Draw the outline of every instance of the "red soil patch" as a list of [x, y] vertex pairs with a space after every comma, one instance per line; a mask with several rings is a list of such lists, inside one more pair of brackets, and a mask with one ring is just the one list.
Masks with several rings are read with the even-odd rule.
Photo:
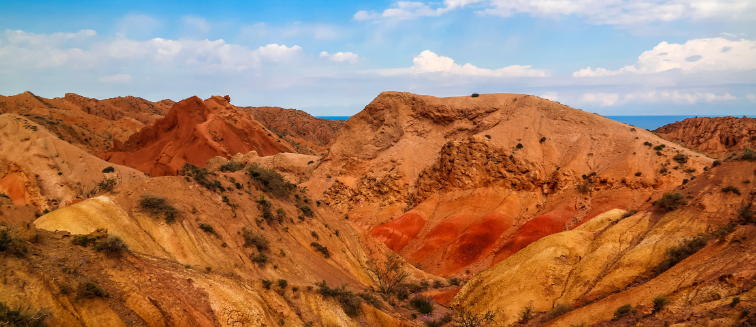
[[425, 226], [426, 222], [418, 213], [407, 213], [392, 221], [376, 227], [370, 230], [370, 233], [380, 241], [395, 252], [400, 250], [416, 237], [420, 230]]
[[432, 300], [439, 304], [443, 306], [448, 306], [448, 305], [454, 297], [461, 289], [461, 287], [456, 287], [450, 290], [442, 291], [428, 292], [427, 295], [431, 297]]
[[463, 268], [473, 263], [490, 252], [500, 237], [511, 225], [512, 219], [494, 211], [483, 217], [477, 222], [470, 225], [447, 249], [444, 262], [446, 263], [445, 271], [442, 275], [450, 274]]
[[461, 215], [459, 216], [454, 216], [446, 219], [440, 223], [428, 233], [422, 241], [422, 243], [418, 250], [411, 255], [412, 260], [419, 262], [423, 260], [428, 256], [438, 250], [446, 246], [450, 242], [455, 239], [473, 217], [466, 215]]
[[26, 198], [26, 194], [23, 186], [23, 182], [18, 176], [14, 175], [8, 175], [0, 180], [0, 189], [4, 193], [17, 205], [22, 205], [27, 204]]
[[513, 238], [503, 245], [503, 246], [496, 254], [493, 261], [493, 264], [500, 262], [539, 239], [552, 234], [563, 231], [565, 223], [575, 214], [576, 210], [570, 207], [563, 207], [565, 208], [553, 210], [541, 216], [536, 217], [524, 224], [516, 233]]

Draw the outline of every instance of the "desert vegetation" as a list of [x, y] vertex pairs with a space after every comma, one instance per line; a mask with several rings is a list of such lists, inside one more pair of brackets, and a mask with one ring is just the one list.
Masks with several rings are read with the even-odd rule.
[[162, 216], [167, 224], [173, 222], [178, 211], [166, 198], [154, 195], [148, 194], [143, 194], [139, 201], [139, 205], [141, 209], [151, 215], [156, 216]]

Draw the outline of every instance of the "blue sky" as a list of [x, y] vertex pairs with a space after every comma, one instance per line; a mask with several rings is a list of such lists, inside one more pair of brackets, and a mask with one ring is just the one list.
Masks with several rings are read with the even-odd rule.
[[356, 113], [382, 91], [395, 90], [442, 96], [466, 95], [472, 93], [527, 93], [555, 100], [574, 107], [606, 115], [753, 115], [756, 111], [756, 1], [746, 0], [449, 0], [433, 2], [387, 1], [219, 1], [211, 2], [189, 1], [3, 1], [0, 12], [0, 95], [12, 95], [28, 90], [45, 97], [62, 97], [67, 91], [97, 98], [131, 95], [156, 100], [167, 98], [178, 100], [194, 95], [230, 94], [235, 105], [298, 108], [316, 115], [350, 115]]

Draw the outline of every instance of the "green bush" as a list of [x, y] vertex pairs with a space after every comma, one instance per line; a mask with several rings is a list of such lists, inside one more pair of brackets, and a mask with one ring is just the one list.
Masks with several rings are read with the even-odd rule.
[[712, 167], [715, 167], [721, 165], [721, 160], [714, 160], [712, 164]]
[[735, 307], [740, 302], [740, 298], [739, 297], [735, 297], [731, 300], [730, 307]]
[[357, 295], [370, 305], [378, 309], [382, 309], [382, 305], [380, 301], [376, 296], [371, 293], [365, 292], [361, 292], [357, 294]]
[[673, 158], [673, 160], [677, 161], [678, 163], [683, 164], [687, 162], [688, 161], [688, 157], [680, 153], [677, 153]]
[[269, 289], [270, 289], [270, 288], [273, 283], [272, 281], [267, 280], [263, 279], [262, 282], [264, 288]]
[[474, 97], [479, 97], [479, 94], [477, 93], [472, 93], [471, 97], [476, 98]]
[[659, 145], [654, 147], [653, 149], [657, 151], [659, 151], [663, 150], [666, 146], [667, 145], [661, 144]]
[[723, 188], [722, 187], [722, 192], [728, 193], [731, 192], [737, 195], [741, 195], [741, 193], [739, 189], [738, 188], [731, 185], [730, 185]]
[[630, 314], [633, 314], [635, 310], [633, 308], [630, 304], [627, 304], [620, 307], [615, 311], [614, 316], [614, 320], [619, 319]]
[[429, 314], [433, 312], [433, 308], [432, 299], [423, 296], [417, 295], [410, 300], [410, 305], [420, 312], [420, 313], [425, 315]]
[[288, 196], [295, 187], [295, 185], [287, 181], [275, 170], [262, 167], [255, 163], [252, 163], [247, 169], [247, 173], [251, 176], [253, 181], [258, 188], [264, 192], [271, 194], [274, 196], [282, 198]]
[[330, 257], [330, 253], [327, 247], [323, 246], [320, 244], [316, 242], [311, 242], [311, 246], [315, 247], [317, 251], [322, 252], [325, 258], [329, 258]]
[[85, 247], [89, 245], [91, 243], [95, 243], [98, 239], [98, 237], [90, 237], [86, 235], [74, 235], [71, 240], [71, 241], [73, 245], [77, 245]]
[[226, 163], [222, 165], [221, 164], [220, 171], [225, 172], [234, 172], [244, 169], [243, 164], [240, 163], [235, 161], [230, 161]]
[[244, 246], [246, 247], [255, 246], [258, 251], [264, 251], [269, 249], [269, 242], [263, 235], [259, 234], [253, 233], [245, 227], [242, 230], [242, 236], [245, 242]]
[[128, 246], [119, 236], [113, 235], [109, 235], [106, 239], [99, 242], [94, 245], [94, 250], [104, 252], [109, 255], [114, 256], [118, 256], [125, 252], [129, 250]]
[[112, 192], [114, 188], [118, 181], [114, 178], [105, 178], [97, 184], [97, 187], [100, 191], [104, 190], [110, 192]]
[[528, 306], [523, 309], [519, 314], [519, 319], [520, 323], [526, 323], [532, 319], [534, 318], [534, 316], [532, 310], [533, 310], [531, 306]]
[[325, 297], [332, 297], [337, 299], [345, 313], [349, 316], [356, 316], [360, 313], [361, 298], [354, 293], [346, 289], [346, 284], [344, 284], [339, 288], [329, 288], [325, 280], [315, 284], [318, 288], [318, 292]]
[[204, 187], [212, 191], [215, 191], [220, 188], [220, 182], [217, 181], [213, 182], [208, 179], [209, 172], [204, 168], [200, 168], [189, 163], [185, 163], [182, 168], [180, 172], [181, 175], [191, 177], [199, 184]]
[[202, 223], [200, 223], [199, 226], [200, 229], [208, 233], [214, 234], [217, 235], [216, 231], [214, 229], [211, 225]]
[[44, 310], [40, 310], [36, 312], [28, 312], [29, 308], [26, 309], [18, 308], [14, 310], [7, 306], [5, 302], [0, 302], [0, 326], [17, 327], [44, 327], [48, 326], [44, 321], [51, 315]]
[[272, 209], [272, 203], [268, 200], [267, 200], [263, 197], [257, 201], [260, 212], [261, 217], [269, 223], [273, 222], [275, 217], [273, 216]]
[[561, 303], [556, 305], [555, 305], [552, 310], [548, 313], [548, 319], [551, 320], [556, 318], [573, 310], [574, 310], [574, 307], [569, 304]]
[[250, 256], [252, 261], [261, 265], [263, 265], [267, 262], [268, 258], [264, 253], [258, 253], [258, 255], [254, 256]]
[[139, 204], [142, 209], [143, 210], [152, 215], [163, 215], [166, 222], [169, 223], [173, 222], [178, 211], [175, 207], [173, 207], [167, 199], [162, 197], [149, 194], [144, 194], [139, 201]]
[[635, 176], [642, 176], [642, 172], [639, 171], [635, 173]]
[[700, 234], [699, 236], [685, 240], [678, 245], [667, 249], [665, 255], [665, 259], [654, 269], [656, 274], [660, 274], [677, 264], [706, 246], [707, 242], [707, 237]]
[[460, 284], [460, 280], [457, 278], [453, 278], [449, 279], [449, 284], [454, 286], [458, 286]]
[[302, 210], [303, 216], [309, 217], [312, 217], [314, 213], [310, 207], [306, 205], [305, 205], [301, 207], [300, 208], [301, 212]]
[[738, 212], [740, 218], [747, 224], [751, 223], [756, 222], [756, 219], [754, 219], [756, 214], [754, 211], [756, 211], [756, 210], [752, 210], [752, 206], [753, 205], [749, 204], [740, 208]]
[[668, 212], [673, 211], [677, 209], [681, 206], [688, 204], [683, 198], [682, 194], [678, 193], [665, 193], [662, 198], [652, 203], [657, 206], [661, 212]]
[[102, 173], [111, 173], [115, 171], [114, 167], [110, 166], [107, 167], [102, 170]]
[[87, 282], [80, 283], [77, 292], [77, 298], [81, 299], [82, 298], [107, 297], [108, 293], [96, 283], [91, 281], [85, 281]]
[[0, 252], [8, 253], [13, 254], [17, 256], [23, 256], [27, 251], [27, 246], [25, 242], [17, 238], [12, 236], [8, 230], [2, 229], [4, 230], [0, 230]]
[[749, 148], [745, 148], [742, 154], [739, 159], [741, 160], [745, 160], [752, 161], [756, 160], [756, 152], [753, 150]]
[[663, 307], [670, 303], [670, 301], [667, 297], [663, 296], [657, 296], [657, 297], [653, 299], [653, 313], [658, 312], [663, 309]]
[[288, 281], [284, 279], [279, 279], [278, 282], [278, 286], [283, 289], [287, 287], [288, 283]]
[[461, 327], [478, 327], [487, 326], [491, 325], [495, 323], [495, 315], [492, 311], [488, 311], [484, 314], [475, 314], [468, 312], [461, 313], [457, 319], [457, 323], [456, 326]]

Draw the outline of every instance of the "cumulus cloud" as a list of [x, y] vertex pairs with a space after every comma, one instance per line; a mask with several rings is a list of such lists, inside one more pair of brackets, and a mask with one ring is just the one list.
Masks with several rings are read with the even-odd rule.
[[431, 3], [398, 1], [380, 15], [359, 10], [353, 17], [358, 20], [393, 17], [404, 19], [412, 19], [424, 16], [437, 16], [472, 3], [482, 2], [485, 8], [476, 12], [482, 15], [490, 15], [502, 17], [510, 17], [519, 13], [526, 14], [536, 17], [555, 17], [572, 15], [584, 18], [588, 23], [602, 25], [640, 25], [659, 21], [668, 22], [682, 19], [751, 20], [756, 16], [756, 3], [750, 0], [444, 0], [444, 7], [431, 8]]
[[615, 93], [586, 93], [581, 96], [580, 100], [582, 103], [594, 105], [601, 107], [611, 106], [617, 103], [619, 99], [619, 94]]
[[370, 11], [361, 10], [354, 14], [353, 19], [361, 21], [381, 18], [395, 20], [406, 20], [415, 19], [421, 17], [430, 17], [439, 16], [445, 13], [472, 3], [481, 2], [485, 0], [446, 0], [443, 2], [445, 6], [432, 8], [430, 4], [413, 1], [396, 1], [391, 7], [386, 9], [380, 14]]
[[241, 45], [228, 43], [221, 39], [212, 41], [187, 39], [175, 40], [156, 38], [144, 41], [138, 41], [122, 38], [103, 43], [90, 42], [88, 48], [68, 47], [61, 40], [94, 36], [94, 31], [84, 30], [77, 33], [65, 34], [59, 33], [48, 35], [40, 35], [18, 31], [6, 31], [4, 35], [6, 42], [0, 43], [0, 70], [26, 66], [44, 68], [65, 66], [71, 68], [91, 67], [120, 61], [147, 60], [159, 63], [168, 63], [189, 64], [205, 70], [231, 70], [240, 71], [259, 67], [264, 62], [284, 62], [293, 60], [301, 54], [302, 48], [295, 45], [290, 47], [285, 45], [270, 44], [253, 49]]
[[573, 73], [573, 77], [585, 77], [612, 76], [624, 73], [651, 74], [677, 69], [685, 73], [692, 73], [706, 71], [716, 71], [747, 70], [756, 69], [756, 41], [743, 39], [739, 40], [730, 40], [723, 38], [706, 38], [690, 40], [683, 44], [678, 44], [662, 42], [651, 50], [647, 51], [640, 55], [636, 63], [613, 71], [598, 67], [594, 70], [589, 67]]
[[648, 91], [637, 91], [624, 94], [614, 93], [584, 93], [580, 98], [580, 103], [602, 107], [624, 105], [630, 103], [671, 103], [679, 105], [691, 105], [703, 102], [712, 103], [725, 101], [736, 100], [737, 98], [729, 93], [724, 93], [719, 95], [708, 92], [688, 92], [677, 90], [652, 90]]
[[445, 56], [440, 56], [429, 50], [425, 50], [413, 59], [413, 66], [409, 68], [389, 69], [377, 71], [381, 75], [417, 74], [432, 73], [438, 73], [452, 75], [492, 77], [543, 77], [548, 76], [547, 71], [540, 69], [535, 69], [528, 65], [513, 65], [496, 69], [487, 69], [477, 67], [469, 63], [462, 65], [455, 63], [453, 59]]
[[132, 81], [133, 79], [131, 75], [127, 74], [118, 74], [111, 76], [107, 76], [99, 78], [98, 81], [104, 83], [128, 83]]
[[557, 101], [558, 97], [558, 96], [557, 92], [547, 92], [541, 95], [541, 97], [545, 99], [553, 101]]
[[327, 51], [322, 51], [319, 56], [319, 57], [323, 58], [327, 58], [333, 61], [338, 62], [343, 62], [356, 63], [359, 59], [358, 55], [351, 52], [338, 52], [330, 55]]

